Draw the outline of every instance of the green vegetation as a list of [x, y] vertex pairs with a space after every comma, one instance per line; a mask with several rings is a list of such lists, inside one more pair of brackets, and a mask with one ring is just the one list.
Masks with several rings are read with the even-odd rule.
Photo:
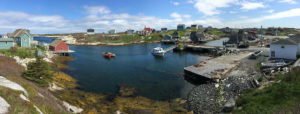
[[59, 70], [70, 68], [65, 64], [69, 61], [73, 61], [75, 59], [69, 56], [57, 56], [59, 57], [55, 57], [53, 60], [54, 64], [53, 64], [55, 69], [56, 68]]
[[30, 62], [28, 65], [28, 69], [24, 72], [23, 72], [22, 76], [29, 80], [36, 82], [39, 86], [48, 86], [48, 83], [52, 81], [53, 79], [53, 74], [49, 65], [46, 61], [42, 60], [42, 58], [41, 57], [37, 57], [35, 62]]
[[298, 68], [295, 68], [290, 72], [286, 74], [278, 74], [275, 76], [277, 81], [281, 80], [281, 82], [275, 83], [270, 86], [263, 88], [265, 89], [257, 90], [251, 89], [244, 93], [241, 98], [237, 100], [237, 104], [238, 106], [242, 106], [242, 109], [236, 109], [232, 112], [237, 113], [254, 113], [252, 114], [259, 113], [295, 113], [299, 112], [300, 108], [300, 67], [296, 67]]
[[36, 110], [32, 104], [20, 98], [19, 95], [23, 92], [18, 91], [10, 90], [12, 89], [1, 87], [0, 85], [0, 96], [4, 98], [10, 105], [11, 107], [9, 111], [13, 114], [39, 114]]
[[214, 35], [220, 37], [226, 36], [226, 35], [223, 31], [219, 29], [213, 28], [212, 30], [208, 31], [205, 32], [209, 34], [211, 35]]
[[132, 35], [120, 34], [120, 37], [108, 39], [103, 40], [100, 42], [107, 43], [130, 43], [135, 42], [141, 40], [141, 36], [137, 35]]
[[259, 61], [261, 62], [256, 63], [256, 67], [259, 69], [263, 68], [262, 67], [262, 62], [264, 61]]
[[45, 47], [40, 46], [40, 47], [35, 48], [35, 47], [26, 48], [16, 47], [11, 47], [11, 48], [6, 50], [4, 49], [0, 50], [0, 53], [5, 55], [8, 56], [19, 56], [21, 58], [34, 58], [35, 56], [35, 52], [39, 49], [43, 51], [47, 50], [45, 48]]
[[281, 36], [287, 36], [289, 34], [297, 34], [299, 32], [294, 29], [284, 29], [281, 33], [280, 31], [278, 35]]

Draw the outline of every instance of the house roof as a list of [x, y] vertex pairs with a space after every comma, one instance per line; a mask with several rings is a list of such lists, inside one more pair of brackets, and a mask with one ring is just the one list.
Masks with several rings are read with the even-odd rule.
[[0, 38], [0, 42], [9, 41], [9, 42], [13, 42], [14, 40], [11, 38]]
[[51, 46], [55, 47], [63, 40], [59, 40], [57, 39], [53, 41], [50, 45]]
[[285, 39], [274, 42], [271, 44], [285, 45], [297, 45], [297, 42], [293, 40], [290, 38], [286, 39]]
[[16, 30], [12, 33], [8, 34], [9, 37], [20, 37], [26, 32], [30, 33], [30, 31], [26, 29], [18, 29]]

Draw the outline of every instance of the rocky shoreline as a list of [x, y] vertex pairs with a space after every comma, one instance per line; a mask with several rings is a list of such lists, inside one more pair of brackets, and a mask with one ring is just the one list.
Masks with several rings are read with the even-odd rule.
[[[230, 72], [225, 75], [223, 79], [219, 82], [211, 82], [199, 85], [194, 88], [189, 92], [186, 105], [188, 110], [192, 110], [195, 113], [227, 113], [232, 111], [236, 106], [236, 100], [242, 93], [251, 88], [256, 88], [260, 85], [259, 84], [256, 80], [257, 78], [260, 74], [254, 70], [255, 65], [254, 67], [255, 62], [247, 60], [247, 58], [243, 59], [245, 60], [242, 60], [238, 67], [237, 67]], [[249, 68], [245, 67], [248, 66]]]

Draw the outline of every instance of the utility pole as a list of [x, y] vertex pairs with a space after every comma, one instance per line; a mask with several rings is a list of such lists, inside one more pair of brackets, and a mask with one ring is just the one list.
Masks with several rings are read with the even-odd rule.
[[261, 24], [260, 35], [260, 43], [262, 48], [262, 42], [263, 38], [262, 33], [263, 35], [262, 26]]

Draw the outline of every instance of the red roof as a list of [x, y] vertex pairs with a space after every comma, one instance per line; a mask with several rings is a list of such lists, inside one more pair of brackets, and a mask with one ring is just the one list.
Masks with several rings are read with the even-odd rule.
[[144, 30], [147, 31], [152, 31], [152, 28], [148, 27], [145, 27]]

